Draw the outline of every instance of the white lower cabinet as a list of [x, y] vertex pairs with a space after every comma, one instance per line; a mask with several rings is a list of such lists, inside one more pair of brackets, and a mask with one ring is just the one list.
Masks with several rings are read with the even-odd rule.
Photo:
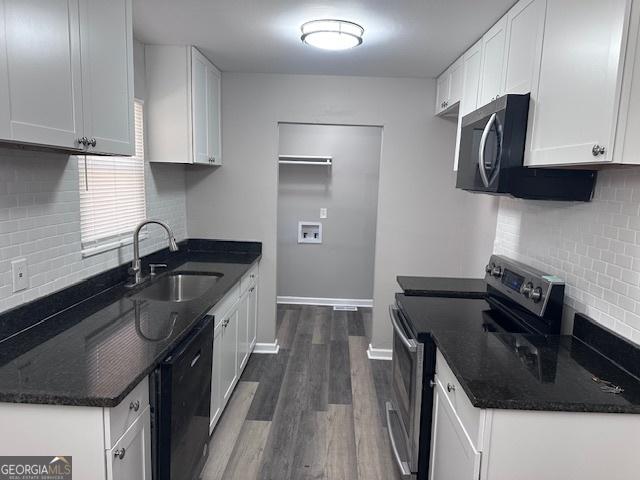
[[112, 448], [106, 451], [107, 480], [151, 480], [152, 476], [151, 463], [150, 422], [150, 407], [147, 407], [144, 411]]
[[258, 308], [257, 303], [257, 294], [258, 266], [256, 263], [209, 313], [214, 317], [214, 331], [210, 422], [210, 433], [213, 431], [247, 363], [256, 342]]
[[640, 469], [640, 457], [636, 454], [640, 446], [640, 415], [579, 412], [513, 410], [503, 409], [480, 409], [473, 406], [442, 354], [437, 351], [429, 475], [429, 480], [594, 480], [611, 479], [619, 480], [636, 478]]
[[430, 478], [440, 480], [466, 480], [479, 479], [481, 458], [481, 454], [475, 447], [461, 420], [458, 416], [441, 383], [437, 381], [434, 387], [434, 403], [433, 412], [432, 443], [430, 466], [431, 466]]
[[248, 329], [249, 325], [248, 316], [249, 309], [248, 292], [245, 292], [242, 297], [238, 309], [238, 324], [237, 333], [238, 337], [237, 342], [237, 358], [236, 362], [239, 369], [243, 368], [247, 361], [249, 356], [249, 341]]
[[213, 354], [212, 369], [211, 395], [210, 414], [210, 431], [212, 431], [214, 426], [221, 414], [223, 402], [222, 403], [221, 387], [222, 383], [221, 379], [222, 351], [222, 335], [224, 328], [221, 321], [214, 328]]
[[239, 375], [237, 359], [238, 342], [239, 303], [235, 307], [226, 317], [223, 321], [223, 329], [221, 347], [222, 352], [221, 357], [221, 390], [223, 394], [223, 400], [226, 404], [232, 393]]
[[247, 302], [248, 304], [248, 339], [249, 351], [252, 351], [255, 346], [257, 339], [258, 306], [258, 286], [256, 282], [249, 290]]
[[99, 480], [152, 480], [149, 387], [146, 376], [119, 404], [111, 408], [79, 406], [0, 403], [0, 423], [2, 430], [0, 437], [0, 450], [3, 455], [53, 455], [63, 452], [65, 456], [72, 458], [72, 478]]

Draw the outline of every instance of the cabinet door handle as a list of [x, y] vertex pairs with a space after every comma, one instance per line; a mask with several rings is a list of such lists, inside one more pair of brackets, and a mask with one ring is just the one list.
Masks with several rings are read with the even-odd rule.
[[604, 154], [606, 150], [604, 146], [601, 146], [597, 144], [595, 144], [592, 149], [592, 152], [593, 156], [603, 155]]
[[126, 450], [125, 448], [121, 448], [114, 451], [114, 457], [120, 459], [120, 460], [124, 459], [126, 454]]
[[89, 144], [90, 146], [95, 148], [97, 143], [96, 139], [94, 138], [92, 138], [89, 142]]
[[87, 146], [89, 142], [88, 138], [85, 136], [82, 137], [77, 139], [76, 142], [80, 145]]
[[453, 384], [449, 383], [447, 383], [447, 391], [450, 392], [454, 392], [455, 390], [455, 386]]
[[138, 400], [131, 402], [129, 408], [135, 412], [136, 412], [139, 410], [140, 406], [140, 401]]

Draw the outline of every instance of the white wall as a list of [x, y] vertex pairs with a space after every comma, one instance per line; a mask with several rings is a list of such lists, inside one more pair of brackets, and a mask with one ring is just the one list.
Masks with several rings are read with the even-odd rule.
[[566, 303], [570, 308], [566, 317], [565, 331], [570, 330], [572, 309], [584, 313], [640, 345], [640, 169], [632, 167], [623, 169], [603, 171], [599, 173], [594, 200], [590, 203], [535, 202], [503, 198], [500, 203], [494, 252], [515, 258], [563, 278], [566, 283]]
[[[60, 154], [0, 148], [0, 312], [71, 285], [87, 277], [131, 260], [132, 254], [130, 246], [85, 258], [81, 256], [78, 157]], [[178, 239], [186, 239], [186, 203], [184, 170], [182, 166], [146, 164], [145, 171], [147, 212], [149, 217], [156, 217], [168, 222]], [[12, 288], [11, 261], [18, 258], [27, 258], [31, 288], [14, 294]], [[157, 227], [149, 227], [149, 237], [141, 242], [141, 253], [146, 254], [166, 246], [166, 233]], [[145, 68], [136, 68], [136, 96], [144, 99], [144, 78], [139, 75]], [[140, 57], [141, 45], [137, 44], [135, 50], [135, 66], [144, 65], [144, 58]]]
[[398, 288], [394, 277], [399, 274], [480, 276], [491, 252], [495, 233], [495, 198], [478, 196], [454, 189], [452, 161], [455, 138], [455, 123], [432, 116], [436, 81], [427, 79], [405, 79], [224, 73], [222, 78], [223, 166], [215, 170], [194, 169], [187, 172], [187, 211], [189, 236], [263, 241], [263, 258], [261, 266], [259, 342], [272, 342], [275, 334], [278, 122], [372, 125], [383, 126], [375, 265], [373, 343], [377, 348], [390, 348], [391, 330], [387, 316], [387, 308]]

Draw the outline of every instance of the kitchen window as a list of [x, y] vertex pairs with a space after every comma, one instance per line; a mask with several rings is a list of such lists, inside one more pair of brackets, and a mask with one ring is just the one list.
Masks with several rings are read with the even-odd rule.
[[134, 104], [135, 130], [135, 155], [130, 157], [102, 156], [78, 156], [82, 255], [88, 256], [112, 249], [131, 243], [131, 236], [135, 228], [146, 216], [143, 113], [143, 102], [136, 100]]

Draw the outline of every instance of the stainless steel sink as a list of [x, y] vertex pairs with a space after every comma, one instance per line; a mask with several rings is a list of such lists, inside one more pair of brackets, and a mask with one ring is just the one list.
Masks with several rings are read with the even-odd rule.
[[219, 273], [200, 273], [174, 272], [151, 281], [151, 283], [133, 296], [134, 298], [158, 301], [173, 302], [186, 302], [200, 297], [204, 294], [222, 278], [223, 274]]

